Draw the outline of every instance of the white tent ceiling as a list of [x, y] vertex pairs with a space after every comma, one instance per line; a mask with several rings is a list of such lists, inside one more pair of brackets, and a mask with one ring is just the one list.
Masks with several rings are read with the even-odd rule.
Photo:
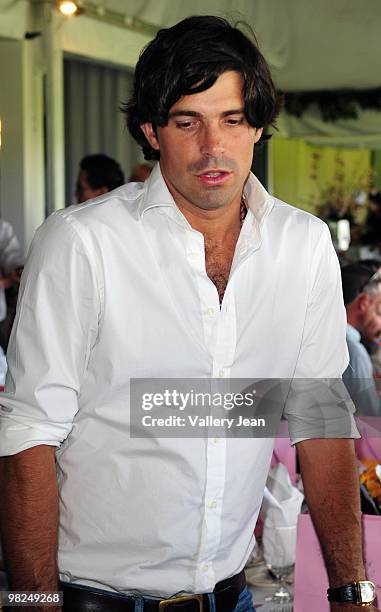
[[213, 14], [246, 21], [254, 30], [264, 54], [271, 65], [278, 87], [286, 90], [302, 90], [352, 88], [373, 88], [381, 86], [381, 0], [198, 0], [99, 0], [99, 5], [135, 17], [158, 26], [172, 25], [184, 17], [194, 14]]
[[[261, 48], [271, 67], [277, 86], [285, 91], [355, 88], [362, 89], [381, 87], [381, 0], [174, 0], [82, 0], [83, 4], [97, 7], [101, 13], [103, 9], [115, 11], [119, 14], [137, 18], [156, 27], [164, 27], [172, 25], [184, 17], [196, 14], [212, 14], [247, 22], [255, 32]], [[0, 0], [0, 35], [23, 38], [25, 31], [31, 27], [31, 7], [43, 6], [44, 0]], [[45, 4], [54, 4], [53, 0], [46, 0]]]

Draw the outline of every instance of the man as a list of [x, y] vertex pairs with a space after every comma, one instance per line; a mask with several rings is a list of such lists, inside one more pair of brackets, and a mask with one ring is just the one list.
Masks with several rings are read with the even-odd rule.
[[90, 199], [95, 198], [112, 190], [124, 184], [124, 174], [118, 162], [105, 154], [93, 154], [85, 157], [81, 160], [79, 173], [76, 186], [76, 197], [78, 203], [82, 203]]
[[373, 368], [371, 359], [362, 341], [370, 345], [381, 337], [381, 276], [379, 272], [375, 272], [368, 266], [360, 262], [346, 266], [342, 270], [342, 280], [344, 301], [347, 314], [347, 330], [346, 335], [350, 358], [350, 362], [343, 375], [343, 379], [358, 408], [361, 408], [362, 413], [369, 416], [376, 416], [381, 414], [381, 403], [373, 375]]
[[[126, 106], [129, 129], [143, 148], [146, 158], [159, 160], [146, 184], [129, 184], [90, 203], [54, 214], [38, 232], [23, 283], [23, 292], [9, 356], [10, 374], [2, 412], [3, 492], [6, 503], [2, 516], [5, 554], [14, 589], [57, 590], [57, 570], [63, 583], [66, 610], [147, 610], [239, 612], [253, 610], [242, 571], [254, 543], [253, 535], [274, 443], [269, 438], [169, 437], [146, 434], [129, 438], [132, 379], [187, 379], [232, 381], [243, 378], [339, 378], [346, 366], [345, 321], [339, 269], [326, 226], [320, 220], [271, 198], [250, 172], [254, 147], [264, 127], [274, 121], [280, 105], [265, 60], [248, 37], [220, 18], [194, 16], [158, 33], [138, 61], [133, 98]], [[293, 389], [285, 407], [293, 440], [297, 443], [308, 501], [323, 547], [332, 588], [365, 579], [362, 557], [357, 474], [352, 439], [312, 439], [298, 392]], [[339, 422], [352, 428], [352, 415], [346, 409]], [[354, 610], [354, 605], [336, 603], [331, 610]], [[57, 461], [59, 490], [55, 478], [55, 456]], [[58, 571], [56, 552], [58, 523]]]

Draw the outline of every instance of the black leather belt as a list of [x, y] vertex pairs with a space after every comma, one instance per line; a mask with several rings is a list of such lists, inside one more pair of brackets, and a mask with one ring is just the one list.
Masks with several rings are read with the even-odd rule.
[[[135, 612], [135, 598], [128, 596], [102, 593], [61, 582], [60, 587], [63, 592], [63, 612]], [[209, 612], [209, 600], [206, 594], [186, 595], [163, 600], [156, 600], [143, 598], [144, 605], [143, 612]], [[216, 612], [232, 612], [236, 606], [240, 594], [246, 584], [245, 575], [243, 569], [239, 574], [218, 583], [215, 587], [213, 593], [215, 597]]]

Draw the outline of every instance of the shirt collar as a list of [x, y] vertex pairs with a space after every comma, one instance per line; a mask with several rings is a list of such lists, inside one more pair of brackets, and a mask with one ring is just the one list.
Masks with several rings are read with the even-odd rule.
[[244, 195], [246, 203], [249, 209], [258, 223], [260, 225], [265, 217], [270, 213], [275, 203], [275, 199], [269, 194], [254, 174], [250, 172], [249, 176], [244, 188]]
[[144, 183], [143, 197], [139, 206], [139, 213], [141, 217], [149, 210], [156, 207], [177, 207], [175, 202], [162, 176], [160, 165], [161, 164], [157, 163], [154, 166], [149, 178]]
[[[159, 163], [156, 163], [149, 178], [144, 184], [143, 197], [139, 206], [139, 214], [141, 217], [150, 209], [158, 207], [168, 207], [174, 209], [172, 214], [180, 213], [181, 217], [183, 217], [178, 208], [163, 178]], [[257, 178], [250, 172], [249, 176], [244, 188], [244, 195], [247, 206], [260, 226], [265, 216], [270, 212], [274, 205], [275, 201], [268, 193]]]

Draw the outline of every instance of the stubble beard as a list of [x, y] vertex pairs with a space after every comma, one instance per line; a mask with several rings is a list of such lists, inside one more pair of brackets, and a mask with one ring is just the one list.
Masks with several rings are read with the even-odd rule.
[[[199, 190], [192, 189], [188, 195], [188, 200], [195, 206], [204, 210], [217, 210], [225, 207], [230, 204], [237, 196], [237, 191], [234, 186], [206, 186], [200, 184]], [[236, 173], [238, 169], [236, 161], [224, 156], [219, 157], [207, 157], [199, 159], [188, 166], [188, 171], [191, 175], [200, 174], [216, 167], [229, 172]]]
[[224, 208], [230, 205], [233, 201], [242, 199], [244, 187], [249, 177], [249, 173], [241, 185], [237, 185], [213, 187], [208, 187], [201, 185], [199, 189], [191, 189], [186, 196], [189, 202], [201, 209], [206, 210], [216, 210]]
[[188, 200], [195, 206], [206, 211], [209, 210], [216, 210], [224, 208], [233, 202], [237, 194], [232, 191], [234, 190], [228, 190], [221, 188], [215, 189], [208, 189], [200, 190], [200, 193], [196, 193], [188, 195]]

